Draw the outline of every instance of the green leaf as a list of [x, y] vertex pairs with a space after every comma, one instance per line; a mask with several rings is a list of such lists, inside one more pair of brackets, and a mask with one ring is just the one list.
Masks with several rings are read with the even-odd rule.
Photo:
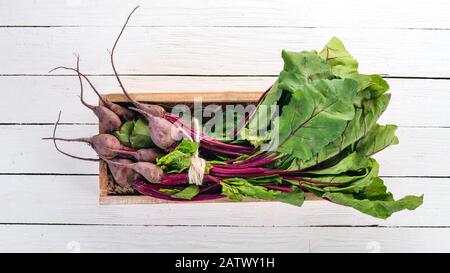
[[262, 184], [270, 183], [273, 184], [281, 184], [282, 182], [282, 177], [278, 175], [268, 175], [270, 176], [256, 177], [250, 178], [246, 178], [247, 181], [251, 183]]
[[301, 190], [296, 187], [292, 187], [293, 192], [282, 192], [280, 191], [267, 189], [266, 187], [255, 185], [242, 178], [228, 178], [221, 181], [222, 189], [222, 194], [227, 196], [229, 199], [233, 200], [242, 201], [245, 196], [252, 198], [267, 200], [278, 201], [287, 203], [298, 206], [302, 206], [304, 199], [304, 194]]
[[390, 96], [389, 94], [385, 94], [379, 97], [362, 101], [362, 105], [361, 108], [356, 108], [354, 118], [346, 124], [345, 129], [337, 139], [327, 145], [317, 153], [314, 156], [311, 160], [305, 161], [297, 159], [292, 156], [287, 156], [282, 163], [285, 169], [289, 169], [294, 170], [307, 168], [313, 166], [330, 159], [336, 156], [350, 146], [367, 134], [370, 129], [385, 110], [389, 104]]
[[221, 184], [222, 188], [222, 194], [226, 196], [231, 200], [239, 201], [243, 201], [243, 194], [240, 192], [239, 187], [245, 183], [245, 180], [240, 178], [230, 178], [228, 179], [222, 180]]
[[[377, 177], [379, 168], [378, 164], [375, 160], [356, 153], [351, 154], [342, 161], [331, 167], [323, 169], [319, 171], [301, 174], [301, 177], [307, 181], [297, 181], [287, 180], [294, 185], [301, 185], [309, 190], [314, 190], [316, 195], [320, 196], [326, 192], [352, 192], [357, 193], [362, 191], [371, 183], [373, 178]], [[353, 163], [350, 161], [355, 160]]]
[[359, 140], [356, 146], [356, 151], [364, 154], [370, 156], [382, 150], [391, 145], [399, 144], [399, 141], [395, 134], [397, 127], [396, 125], [387, 125], [383, 126], [375, 124], [367, 134], [363, 138]]
[[364, 92], [368, 93], [368, 98], [373, 98], [378, 97], [382, 95], [389, 90], [390, 86], [389, 85], [380, 75], [374, 74], [372, 75], [368, 75], [369, 78], [370, 76], [370, 82], [369, 86], [365, 89], [364, 88]]
[[284, 68], [279, 77], [280, 81], [279, 82], [281, 89], [293, 92], [299, 89], [302, 85], [311, 83], [316, 80], [325, 79], [332, 79], [333, 77], [331, 67], [318, 55], [316, 51], [291, 52], [282, 50], [282, 57], [284, 61]]
[[402, 198], [396, 201], [388, 201], [361, 199], [355, 199], [353, 195], [349, 194], [339, 193], [326, 193], [323, 197], [327, 198], [333, 202], [342, 205], [352, 207], [362, 212], [377, 218], [386, 219], [396, 212], [406, 209], [413, 210], [422, 205], [423, 201], [423, 196], [413, 196], [409, 195]]
[[238, 124], [241, 124], [244, 120], [247, 112], [238, 111], [233, 107], [224, 107], [224, 109], [218, 108], [222, 110], [219, 110], [212, 115], [213, 116], [210, 120], [203, 124], [203, 132], [209, 136], [228, 143], [233, 144], [239, 144], [238, 142], [242, 140], [231, 139], [229, 138], [231, 133], [237, 128]]
[[250, 118], [247, 125], [239, 131], [240, 138], [246, 140], [250, 141], [252, 145], [257, 146], [263, 143], [267, 136], [264, 132], [270, 129], [270, 125], [274, 116], [278, 110], [280, 100], [283, 94], [283, 90], [278, 87], [278, 79], [272, 86], [266, 96], [262, 100], [259, 104]]
[[282, 113], [275, 121], [275, 128], [272, 132], [270, 146], [262, 148], [265, 150], [276, 150], [281, 153], [291, 154], [293, 156], [304, 161], [308, 160], [316, 154], [325, 146], [339, 137], [345, 129], [348, 122], [354, 118], [355, 110], [353, 104], [353, 99], [356, 94], [356, 82], [349, 79], [342, 80], [336, 79], [334, 80], [318, 80], [311, 84], [303, 85], [301, 90], [292, 90], [294, 93], [289, 104], [284, 107]]
[[349, 192], [358, 193], [365, 190], [366, 187], [372, 183], [372, 180], [378, 176], [379, 166], [375, 159], [367, 158], [369, 166], [361, 170], [363, 171], [362, 175], [356, 175], [356, 177], [351, 175], [347, 175], [346, 179], [348, 179], [351, 184], [339, 185], [344, 184], [342, 180], [341, 183], [337, 185], [331, 184], [333, 185], [326, 185], [321, 188], [324, 192]]
[[164, 172], [169, 173], [180, 173], [186, 170], [190, 167], [192, 155], [198, 150], [199, 143], [186, 140], [182, 140], [178, 146], [171, 152], [157, 159], [157, 164]]
[[166, 194], [173, 195], [181, 191], [178, 189], [174, 189], [160, 188], [159, 191]]
[[331, 166], [323, 169], [305, 171], [304, 175], [308, 176], [312, 174], [317, 176], [318, 175], [336, 175], [341, 174], [347, 172], [356, 172], [361, 169], [371, 167], [372, 165], [371, 161], [366, 157], [362, 154], [354, 152], [339, 160], [336, 164]]
[[154, 146], [150, 136], [149, 131], [148, 122], [144, 119], [140, 118], [135, 121], [133, 129], [131, 134], [129, 138], [131, 145], [132, 148], [140, 149], [143, 148], [148, 148]]
[[199, 143], [197, 142], [190, 141], [185, 139], [184, 138], [176, 148], [175, 150], [179, 151], [181, 152], [192, 156], [198, 149], [199, 147]]
[[305, 199], [304, 192], [297, 187], [292, 187], [293, 191], [294, 192], [283, 192], [279, 191], [278, 190], [279, 194], [274, 196], [274, 200], [290, 204], [296, 206], [302, 206], [303, 203]]
[[391, 193], [387, 192], [383, 182], [380, 178], [374, 178], [369, 186], [366, 187], [365, 191], [357, 193], [337, 192], [328, 192], [323, 195], [323, 197], [328, 199], [333, 202], [342, 205], [352, 207], [362, 212], [377, 218], [386, 219], [396, 212], [406, 209], [413, 210], [423, 204], [423, 196], [406, 196], [398, 200], [394, 200]]
[[113, 134], [120, 142], [126, 146], [131, 147], [131, 144], [129, 138], [131, 134], [134, 127], [134, 121], [126, 121], [121, 127], [119, 131], [117, 131], [113, 132]]
[[198, 194], [200, 191], [199, 187], [196, 185], [191, 185], [172, 195], [170, 196], [174, 198], [187, 199], [191, 199], [198, 195]]
[[242, 130], [242, 138], [252, 141], [252, 144], [259, 145], [263, 142], [265, 135], [261, 136], [257, 134], [270, 127], [270, 124], [276, 113], [276, 109], [270, 107], [277, 105], [280, 108], [289, 102], [292, 90], [296, 90], [304, 84], [309, 83], [321, 79], [332, 79], [331, 68], [325, 61], [320, 58], [316, 51], [291, 52], [282, 50], [282, 56], [284, 63], [284, 69], [280, 73], [279, 79], [283, 77], [282, 87], [279, 84], [279, 80], [275, 82], [265, 97], [258, 106], [248, 123], [248, 131]]
[[366, 76], [369, 81], [368, 85], [358, 93], [354, 101], [355, 106], [361, 108], [362, 106], [362, 102], [365, 100], [369, 100], [377, 98], [381, 96], [386, 93], [389, 89], [389, 85], [388, 84], [381, 76], [375, 74], [373, 75], [368, 75]]
[[362, 90], [366, 88], [371, 82], [370, 76], [364, 75], [358, 73], [358, 63], [356, 59], [354, 59], [346, 49], [341, 40], [335, 37], [333, 37], [319, 54], [320, 57], [325, 60], [325, 62], [331, 66], [331, 70], [334, 75], [341, 78], [348, 78], [356, 80], [358, 83], [358, 90]]
[[391, 193], [387, 192], [387, 188], [384, 184], [383, 180], [377, 177], [375, 177], [368, 186], [364, 188], [364, 190], [353, 194], [358, 197], [356, 198], [363, 199], [375, 200], [394, 201], [393, 197]]
[[363, 100], [361, 108], [356, 108], [354, 118], [346, 124], [345, 130], [342, 133], [336, 140], [325, 147], [315, 158], [317, 162], [322, 162], [332, 156], [336, 155], [350, 145], [354, 143], [365, 135], [375, 123], [388, 106], [390, 99], [390, 94], [386, 94], [377, 98], [369, 100]]
[[319, 54], [319, 56], [331, 65], [331, 69], [334, 75], [338, 76], [342, 78], [353, 78], [359, 75], [358, 70], [358, 63], [347, 51], [341, 40], [334, 36], [326, 45], [323, 50]]

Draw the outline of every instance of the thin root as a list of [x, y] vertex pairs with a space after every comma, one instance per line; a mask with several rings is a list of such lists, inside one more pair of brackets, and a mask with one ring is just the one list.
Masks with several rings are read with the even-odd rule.
[[49, 73], [59, 69], [70, 70], [75, 72], [80, 76], [84, 78], [90, 86], [91, 88], [97, 95], [102, 102], [102, 103], [106, 105], [108, 103], [101, 95], [90, 80], [87, 76], [79, 71], [79, 69], [77, 69], [70, 67], [62, 66], [58, 66], [49, 71]]
[[114, 57], [113, 57], [115, 49], [120, 38], [123, 33], [125, 28], [128, 23], [128, 22], [132, 15], [139, 6], [136, 6], [132, 11], [127, 18], [125, 23], [122, 28], [117, 38], [116, 39], [111, 51], [108, 50], [108, 51], [110, 55], [111, 63], [114, 73], [115, 76], [123, 92], [128, 99], [137, 107], [140, 103], [133, 99], [131, 97], [126, 90], [119, 76], [114, 63]]
[[59, 123], [61, 114], [61, 112], [60, 110], [53, 132], [53, 137], [51, 138], [43, 138], [44, 140], [48, 139], [52, 139], [56, 150], [63, 154], [72, 158], [83, 160], [92, 161], [99, 161], [99, 159], [93, 158], [88, 158], [80, 157], [73, 155], [72, 155], [61, 150], [57, 145], [56, 140], [71, 141], [86, 141], [82, 139], [70, 139], [56, 138], [56, 133], [57, 127]]

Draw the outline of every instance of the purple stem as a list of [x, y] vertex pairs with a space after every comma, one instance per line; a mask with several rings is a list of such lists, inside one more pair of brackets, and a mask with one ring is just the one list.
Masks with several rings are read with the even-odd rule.
[[120, 150], [121, 150], [129, 152], [136, 152], [139, 150], [137, 149], [133, 148], [122, 145], [121, 144]]
[[[184, 185], [189, 184], [189, 178], [187, 173], [183, 173], [179, 174], [165, 174], [162, 179], [161, 179], [159, 184], [164, 185]], [[206, 174], [204, 177], [203, 181], [206, 182], [212, 182], [218, 184], [220, 184], [221, 181], [222, 180], [212, 175]]]
[[210, 171], [210, 173], [216, 176], [223, 177], [257, 177], [275, 175], [282, 175], [286, 173], [288, 171], [282, 170], [277, 170], [265, 168], [255, 167], [256, 168], [236, 169], [229, 169], [218, 167], [221, 165], [216, 165], [218, 166], [213, 166]]
[[292, 189], [288, 187], [279, 186], [271, 185], [266, 185], [265, 187], [269, 189], [278, 190], [278, 191], [287, 192], [293, 192], [293, 189]]
[[245, 126], [253, 115], [259, 105], [266, 96], [272, 87], [272, 85], [261, 95], [256, 104], [256, 106], [251, 113], [249, 113], [236, 129], [237, 130], [234, 130], [231, 136], [232, 139], [236, 137], [237, 133]]
[[174, 198], [167, 194], [165, 194], [159, 191], [162, 187], [156, 184], [147, 184], [145, 183], [141, 180], [137, 180], [133, 186], [135, 190], [144, 195], [149, 196], [160, 199], [172, 201], [187, 201], [185, 202], [194, 201], [199, 201], [212, 200], [217, 199], [224, 198], [224, 196], [220, 194], [201, 194], [191, 199], [186, 199]]
[[[241, 151], [249, 151], [249, 152], [253, 151], [253, 147], [224, 143], [208, 136], [207, 135], [202, 133], [201, 136], [201, 142], [206, 143], [204, 144], [216, 146], [226, 149]], [[195, 139], [196, 135], [196, 134], [195, 130], [182, 119], [181, 118], [170, 113], [166, 113], [165, 118], [170, 122], [173, 124], [177, 123], [187, 131], [191, 133], [191, 137]]]
[[223, 168], [236, 169], [240, 169], [252, 167], [256, 167], [263, 166], [278, 160], [280, 158], [276, 157], [271, 157], [273, 158], [267, 158], [251, 162], [239, 163], [224, 165], [215, 165], [213, 166], [218, 166]]
[[220, 153], [225, 155], [234, 156], [241, 156], [245, 154], [245, 153], [235, 151], [225, 150], [219, 147], [212, 146], [205, 144], [204, 144], [200, 147], [202, 148], [206, 150], [207, 150]]
[[342, 183], [332, 182], [325, 182], [317, 181], [306, 179], [301, 178], [297, 177], [288, 177], [284, 176], [283, 178], [288, 180], [292, 180], [302, 182], [318, 185], [333, 185], [340, 184]]

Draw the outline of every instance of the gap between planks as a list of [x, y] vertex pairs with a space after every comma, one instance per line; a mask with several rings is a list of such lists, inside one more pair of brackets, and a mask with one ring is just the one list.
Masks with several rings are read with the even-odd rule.
[[[136, 74], [130, 73], [126, 73], [122, 74], [117, 74], [121, 77], [199, 77], [230, 78], [253, 78], [251, 77], [260, 78], [275, 78], [279, 75], [271, 74], [182, 74], [172, 73], [168, 74], [150, 73], [140, 73]], [[417, 80], [450, 80], [450, 77], [444, 77], [436, 76], [438, 77], [428, 76], [411, 76], [405, 75], [401, 76], [399, 75], [380, 74], [384, 79]], [[25, 73], [10, 73], [6, 74], [0, 74], [0, 77], [77, 77], [76, 75], [68, 74], [47, 74]], [[87, 73], [83, 75], [91, 77], [115, 77], [115, 74], [99, 73]]]
[[176, 224], [121, 224], [81, 223], [35, 223], [31, 222], [27, 223], [1, 223], [0, 221], [0, 226], [87, 226], [100, 227], [104, 226], [109, 227], [187, 227], [216, 228], [220, 227], [227, 228], [264, 228], [268, 229], [281, 228], [369, 228], [392, 229], [450, 229], [450, 226], [442, 225], [444, 226], [429, 226], [425, 225], [421, 226], [395, 225], [393, 226], [383, 225], [348, 225], [344, 224], [340, 225], [339, 224], [329, 225], [275, 225], [271, 226], [267, 225], [225, 225], [227, 224], [214, 225]]
[[[21, 123], [16, 122], [12, 122], [10, 123], [6, 122], [2, 122], [1, 124], [0, 122], [0, 126], [46, 126], [55, 125], [55, 123], [47, 122], [41, 122], [43, 123], [35, 122], [28, 123], [26, 122], [19, 122]], [[404, 125], [400, 125], [399, 128], [409, 128], [418, 129], [422, 128], [426, 129], [427, 128], [450, 129], [450, 126], [422, 126]], [[73, 122], [67, 122], [61, 123], [60, 121], [59, 125], [74, 126], [89, 126], [98, 125], [98, 123], [91, 123], [87, 122], [83, 123]]]
[[[252, 29], [267, 28], [290, 29], [337, 29], [360, 30], [408, 30], [415, 31], [413, 30], [436, 31], [449, 31], [450, 28], [440, 27], [359, 27], [355, 26], [349, 27], [335, 27], [323, 25], [324, 26], [306, 26], [308, 25], [300, 26], [278, 25], [194, 25], [190, 26], [182, 25], [127, 25], [127, 28], [248, 28]], [[0, 25], [0, 28], [113, 28], [117, 29], [122, 25]]]

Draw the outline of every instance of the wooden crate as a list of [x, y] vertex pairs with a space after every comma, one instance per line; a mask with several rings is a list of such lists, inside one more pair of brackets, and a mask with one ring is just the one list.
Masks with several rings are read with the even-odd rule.
[[[210, 104], [235, 104], [240, 103], [244, 104], [255, 103], [261, 95], [261, 92], [222, 92], [214, 92], [208, 93], [204, 92], [172, 93], [163, 93], [159, 92], [155, 93], [136, 93], [131, 95], [138, 101], [165, 105], [188, 104], [192, 104], [196, 98], [201, 98], [203, 106]], [[111, 177], [108, 172], [107, 165], [104, 161], [100, 161], [99, 168], [100, 193], [99, 200], [100, 204], [147, 204], [170, 203], [182, 203], [180, 202], [162, 200], [147, 196], [137, 195], [116, 195], [108, 194], [108, 187], [111, 183]], [[129, 101], [122, 93], [104, 94], [103, 97], [113, 102], [124, 103]], [[181, 202], [183, 203], [234, 202], [223, 197], [222, 199], [203, 201]], [[310, 200], [318, 200], [312, 195], [306, 193], [306, 198]], [[264, 201], [248, 198], [244, 202], [262, 202]]]

